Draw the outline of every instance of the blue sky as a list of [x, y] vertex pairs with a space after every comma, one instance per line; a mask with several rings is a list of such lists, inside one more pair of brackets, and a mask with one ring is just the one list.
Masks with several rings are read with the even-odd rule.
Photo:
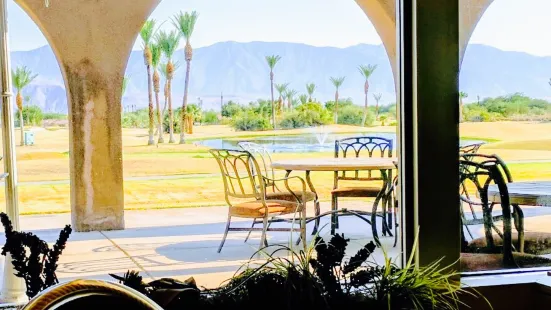
[[[345, 47], [361, 43], [380, 44], [381, 42], [374, 28], [365, 15], [353, 0], [280, 0], [276, 1], [260, 0], [163, 0], [151, 17], [161, 21], [167, 19], [180, 10], [186, 11], [197, 10], [200, 15], [192, 43], [194, 47], [200, 47], [223, 41], [249, 42], [254, 41], [277, 41], [298, 42], [318, 46], [328, 46]], [[521, 51], [542, 56], [551, 56], [551, 39], [541, 35], [547, 33], [550, 28], [551, 0], [495, 0], [481, 20], [470, 42], [490, 45], [504, 50]], [[30, 50], [47, 44], [46, 40], [35, 25], [13, 1], [9, 0], [8, 5], [10, 29], [10, 44], [12, 50]], [[55, 6], [55, 0], [50, 5]], [[166, 22], [165, 27], [171, 26]]]

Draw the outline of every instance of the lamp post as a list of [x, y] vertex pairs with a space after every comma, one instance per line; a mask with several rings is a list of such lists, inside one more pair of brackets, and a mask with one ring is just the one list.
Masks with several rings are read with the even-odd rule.
[[[12, 92], [12, 87], [8, 38], [7, 13], [7, 0], [0, 0], [0, 66], [1, 94], [2, 106], [1, 110], [3, 147], [3, 154], [4, 170], [7, 174], [5, 181], [6, 214], [10, 217], [14, 230], [19, 230], [19, 214], [18, 205], [17, 174], [15, 150]], [[15, 277], [13, 265], [11, 261], [11, 257], [8, 253], [5, 258], [2, 288], [0, 292], [0, 300], [4, 302], [18, 302], [25, 300], [24, 287], [22, 279]]]

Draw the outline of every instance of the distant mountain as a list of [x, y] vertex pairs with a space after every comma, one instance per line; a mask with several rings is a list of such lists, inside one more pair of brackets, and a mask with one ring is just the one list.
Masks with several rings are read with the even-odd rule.
[[[265, 59], [266, 55], [276, 54], [283, 57], [275, 71], [276, 83], [291, 82], [290, 86], [301, 93], [305, 93], [305, 83], [310, 82], [316, 83], [318, 87], [315, 97], [322, 102], [333, 99], [334, 90], [329, 80], [329, 76], [346, 76], [346, 80], [340, 92], [341, 97], [351, 97], [358, 105], [363, 103], [363, 80], [356, 67], [361, 64], [377, 64], [378, 68], [371, 78], [371, 93], [381, 92], [384, 104], [395, 101], [394, 86], [390, 64], [383, 46], [363, 44], [346, 48], [318, 47], [292, 43], [275, 43], [257, 42], [247, 43], [223, 42], [195, 50], [192, 65], [192, 76], [190, 88], [190, 102], [196, 102], [199, 96], [205, 108], [220, 109], [220, 94], [224, 93], [224, 101], [232, 100], [244, 103], [261, 98], [269, 98], [269, 74]], [[551, 92], [548, 82], [551, 72], [551, 57], [538, 57], [524, 53], [503, 51], [489, 46], [470, 44], [464, 59], [460, 80], [461, 89], [469, 94], [467, 101], [475, 101], [478, 96], [483, 97], [503, 95], [515, 92], [522, 92], [532, 97], [547, 98]], [[11, 56], [13, 68], [23, 64], [39, 75], [24, 94], [31, 99], [31, 103], [39, 106], [49, 112], [67, 112], [65, 91], [59, 67], [50, 47], [46, 46], [32, 51], [13, 52]], [[147, 107], [147, 84], [141, 51], [133, 51], [130, 57], [126, 74], [130, 79], [126, 94], [123, 100], [124, 105], [134, 104], [140, 107]], [[181, 67], [177, 72], [173, 84], [175, 105], [180, 106], [183, 91], [185, 68]], [[184, 65], [184, 52], [179, 49], [174, 59]]]

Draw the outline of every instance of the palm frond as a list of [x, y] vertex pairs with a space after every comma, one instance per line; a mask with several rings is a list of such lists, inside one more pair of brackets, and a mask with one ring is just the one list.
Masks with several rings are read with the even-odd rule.
[[291, 99], [298, 93], [297, 91], [293, 89], [290, 89], [285, 92], [285, 97], [289, 99]]
[[143, 42], [143, 46], [148, 46], [154, 36], [155, 32], [155, 28], [156, 22], [154, 19], [150, 19], [145, 22], [140, 31], [140, 36]]
[[[159, 72], [161, 73], [162, 77], [166, 79], [167, 77], [167, 62], [162, 62], [164, 63], [160, 63], [159, 68]], [[181, 67], [181, 63], [178, 61], [177, 61], [173, 63], [174, 72], [175, 72]]]
[[345, 79], [344, 75], [343, 77], [330, 77], [330, 80], [334, 86], [338, 89], [340, 88], [345, 80]]
[[309, 83], [305, 85], [307, 86], [306, 87], [308, 95], [312, 96], [316, 89], [317, 88], [315, 84], [313, 83]]
[[281, 95], [285, 94], [289, 85], [289, 83], [285, 83], [281, 84], [275, 84], [274, 86], [280, 95]]
[[370, 77], [377, 68], [377, 65], [360, 65], [358, 68], [359, 72], [367, 79]]
[[20, 91], [21, 90], [30, 84], [38, 75], [36, 74], [33, 75], [32, 71], [25, 66], [21, 66], [23, 67], [17, 67], [14, 72], [12, 69], [12, 76], [13, 84], [16, 89]]
[[270, 55], [272, 56], [267, 56], [265, 57], [267, 62], [270, 69], [273, 70], [276, 64], [281, 60], [281, 56], [277, 55]]
[[164, 31], [160, 30], [155, 37], [157, 46], [159, 45], [164, 55], [167, 59], [171, 60], [175, 52], [179, 45], [181, 37], [177, 31], [173, 30], [169, 32]]
[[160, 45], [156, 44], [150, 44], [150, 49], [152, 58], [152, 67], [156, 69], [159, 66], [162, 54], [162, 51]]
[[377, 93], [373, 94], [374, 99], [378, 102], [381, 100], [382, 96], [382, 94], [380, 93]]
[[174, 26], [180, 33], [188, 42], [193, 34], [196, 23], [198, 19], [199, 15], [196, 11], [192, 11], [191, 13], [187, 12], [186, 13], [180, 12], [172, 18], [172, 22]]

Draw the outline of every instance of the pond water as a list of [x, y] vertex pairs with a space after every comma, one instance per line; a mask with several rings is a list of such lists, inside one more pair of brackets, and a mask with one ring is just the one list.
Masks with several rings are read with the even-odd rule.
[[[265, 136], [250, 138], [223, 138], [209, 139], [196, 142], [196, 144], [211, 148], [224, 149], [239, 149], [238, 143], [242, 141], [254, 142], [263, 146], [270, 151], [274, 153], [292, 153], [315, 152], [334, 152], [334, 141], [345, 138], [361, 136], [372, 136], [381, 137], [393, 140], [393, 145], [396, 146], [396, 134], [392, 133], [376, 133], [372, 132], [366, 133], [357, 133], [337, 134], [318, 132], [299, 135], [283, 135]], [[474, 140], [462, 140], [461, 143], [463, 145], [481, 142]]]

